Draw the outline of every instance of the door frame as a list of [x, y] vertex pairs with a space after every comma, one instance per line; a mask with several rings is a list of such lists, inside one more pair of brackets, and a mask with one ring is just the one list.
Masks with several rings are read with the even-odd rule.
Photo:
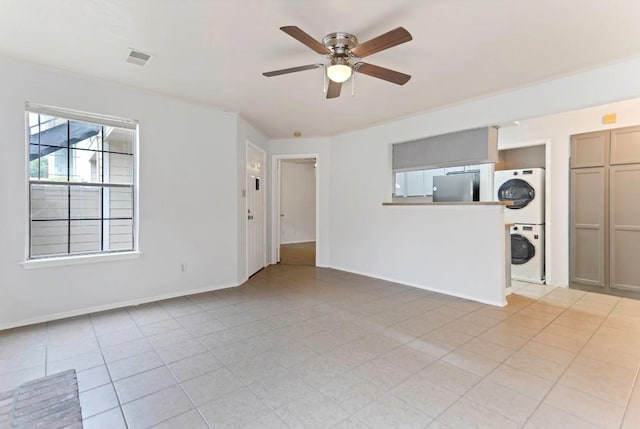
[[263, 268], [267, 266], [267, 214], [268, 210], [267, 205], [267, 178], [268, 174], [267, 165], [267, 152], [247, 139], [245, 144], [244, 181], [245, 188], [244, 195], [244, 204], [243, 219], [245, 226], [245, 279], [249, 277], [249, 225], [247, 217], [248, 205], [248, 197], [247, 195], [249, 187], [248, 172], [247, 168], [248, 160], [248, 153], [250, 147], [258, 152], [262, 154], [262, 167], [264, 172], [262, 181], [264, 182], [262, 223], [263, 221], [263, 241], [264, 245], [263, 254]]
[[[549, 284], [549, 278], [548, 274], [550, 265], [551, 246], [549, 236], [549, 228], [551, 217], [550, 212], [551, 214], [552, 201], [549, 190], [552, 176], [550, 169], [551, 165], [551, 139], [543, 139], [541, 140], [536, 140], [526, 141], [510, 144], [505, 147], [498, 147], [498, 151], [522, 148], [543, 145], [545, 148], [545, 205], [545, 214], [544, 219], [545, 223], [544, 234], [545, 239], [544, 241], [545, 259], [544, 263], [545, 271], [545, 284]], [[492, 173], [492, 181], [495, 174]], [[493, 185], [491, 189], [496, 189]]]
[[286, 154], [272, 155], [272, 167], [271, 171], [272, 175], [272, 198], [271, 217], [272, 221], [271, 236], [271, 263], [276, 264], [280, 262], [281, 221], [280, 219], [281, 207], [281, 160], [302, 159], [314, 158], [316, 163], [315, 173], [315, 244], [315, 266], [318, 266], [319, 260], [320, 238], [319, 230], [320, 220], [320, 171], [321, 161], [319, 153], [306, 153], [304, 154]]

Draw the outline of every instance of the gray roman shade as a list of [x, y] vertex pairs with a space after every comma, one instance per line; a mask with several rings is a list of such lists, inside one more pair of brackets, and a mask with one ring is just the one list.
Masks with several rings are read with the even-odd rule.
[[498, 131], [497, 127], [484, 127], [424, 138], [402, 143], [393, 144], [393, 157], [392, 166], [394, 171], [425, 169], [452, 166], [458, 166], [478, 164], [498, 161], [498, 152], [497, 143]]

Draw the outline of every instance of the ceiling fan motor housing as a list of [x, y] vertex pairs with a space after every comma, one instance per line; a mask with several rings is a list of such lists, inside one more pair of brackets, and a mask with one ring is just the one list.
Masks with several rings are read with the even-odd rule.
[[322, 40], [322, 44], [333, 53], [332, 57], [342, 57], [347, 58], [351, 55], [349, 51], [358, 45], [358, 40], [354, 35], [344, 32], [337, 32], [335, 33], [331, 33], [325, 36]]

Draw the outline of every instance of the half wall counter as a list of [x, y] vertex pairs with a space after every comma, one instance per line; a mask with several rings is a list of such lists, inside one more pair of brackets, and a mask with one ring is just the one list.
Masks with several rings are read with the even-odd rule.
[[510, 286], [510, 242], [509, 225], [505, 224], [504, 215], [505, 204], [500, 202], [395, 202], [383, 203], [387, 225], [393, 225], [392, 230], [385, 232], [387, 250], [383, 250], [385, 263], [378, 267], [379, 277], [428, 290], [497, 306], [505, 306], [507, 290]]

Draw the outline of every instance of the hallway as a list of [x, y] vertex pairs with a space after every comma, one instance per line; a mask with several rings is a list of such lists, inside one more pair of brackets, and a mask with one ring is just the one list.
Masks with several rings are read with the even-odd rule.
[[316, 266], [316, 242], [314, 241], [309, 242], [286, 244], [281, 245], [280, 250], [280, 264], [287, 265], [293, 265]]

